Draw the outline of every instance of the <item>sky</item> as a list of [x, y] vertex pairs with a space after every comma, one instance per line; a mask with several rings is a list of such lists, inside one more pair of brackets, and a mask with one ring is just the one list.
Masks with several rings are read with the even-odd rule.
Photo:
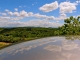
[[73, 16], [75, 17], [80, 16], [80, 0], [4, 0], [0, 1], [0, 27], [25, 27], [29, 26], [38, 27], [58, 27], [63, 25], [64, 23], [64, 19], [69, 18], [67, 17]]

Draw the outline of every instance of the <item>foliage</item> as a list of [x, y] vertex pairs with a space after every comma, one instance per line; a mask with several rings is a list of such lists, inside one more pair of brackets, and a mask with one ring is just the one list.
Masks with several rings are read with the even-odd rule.
[[57, 35], [80, 35], [80, 16], [79, 16], [76, 18], [72, 16], [64, 20], [64, 25], [61, 27], [58, 28], [60, 29], [56, 31], [57, 33]]
[[58, 29], [56, 28], [48, 28], [34, 27], [19, 27], [15, 28], [0, 28], [0, 42], [6, 42], [13, 43], [17, 42], [24, 41], [36, 38], [46, 37], [50, 36], [54, 36], [54, 32]]

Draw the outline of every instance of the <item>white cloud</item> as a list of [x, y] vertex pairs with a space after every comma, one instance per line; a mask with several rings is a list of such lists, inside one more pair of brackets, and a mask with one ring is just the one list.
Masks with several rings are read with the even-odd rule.
[[33, 3], [32, 5], [34, 5]]
[[24, 8], [29, 7], [25, 5], [21, 5], [23, 6], [19, 6], [19, 8]]
[[80, 0], [77, 0], [76, 3], [80, 3]]
[[29, 12], [28, 15], [29, 16], [33, 16], [33, 12]]
[[4, 16], [8, 15], [6, 13], [2, 13], [3, 17]]
[[43, 18], [47, 20], [54, 20], [56, 18], [54, 16], [50, 16], [42, 15], [38, 13], [33, 15], [35, 16], [33, 17], [39, 18]]
[[[15, 16], [14, 18], [15, 20], [15, 17], [20, 17], [18, 18], [23, 17], [21, 18], [29, 17], [33, 17], [41, 19], [50, 20], [63, 20], [68, 17], [65, 16], [67, 15], [63, 13], [59, 15], [61, 16], [57, 17], [44, 15], [38, 13], [34, 14], [33, 12], [27, 12], [23, 10], [19, 12], [18, 11], [14, 12], [9, 11], [7, 12], [6, 12], [5, 16], [7, 14], [12, 17]], [[3, 14], [5, 13], [0, 13]], [[6, 9], [6, 11], [7, 11], [7, 10]]]
[[2, 16], [0, 16], [0, 24], [5, 25], [7, 23], [3, 24], [1, 23], [3, 22], [8, 22], [10, 19], [10, 17]]
[[38, 13], [33, 15], [38, 18], [46, 18], [47, 16], [46, 15], [42, 15]]
[[13, 12], [8, 12], [8, 13], [11, 17], [13, 14]]
[[0, 14], [2, 14], [1, 11]]
[[62, 4], [61, 2], [59, 6], [60, 8], [60, 13], [71, 13], [76, 10], [76, 6], [77, 4], [69, 2], [62, 2]]
[[8, 14], [11, 16], [20, 17], [24, 17], [22, 18], [27, 17], [29, 16], [29, 17], [33, 15], [33, 13], [31, 12], [27, 13], [27, 12], [23, 10], [19, 12], [13, 12], [9, 11]]
[[23, 7], [28, 7], [24, 5]]
[[[4, 22], [0, 24], [0, 28], [1, 26], [4, 27], [23, 27], [21, 26], [25, 27], [23, 26], [28, 26], [41, 27], [55, 27], [62, 26], [62, 24], [54, 22], [50, 22], [46, 20], [31, 20], [27, 22], [21, 22], [15, 21], [17, 22], [13, 21], [12, 22], [10, 21], [5, 21], [7, 22], [2, 21]], [[15, 17], [17, 18], [10, 18], [10, 20], [13, 19], [14, 20], [18, 20], [19, 18]], [[22, 18], [20, 18], [20, 19], [21, 19]]]
[[23, 10], [20, 12], [20, 16], [23, 17], [27, 17], [28, 15], [26, 11]]
[[21, 15], [17, 12], [12, 13], [16, 16], [20, 16]]
[[33, 16], [33, 12], [28, 12], [27, 14], [27, 12], [23, 10], [19, 12], [14, 12], [13, 15], [19, 17], [24, 17], [22, 18], [26, 17], [30, 17]]
[[11, 20], [20, 20], [24, 18], [22, 17], [13, 17], [15, 18], [11, 18]]
[[19, 6], [19, 8], [22, 8], [22, 6]]
[[[50, 22], [49, 20], [62, 20], [63, 19], [66, 18], [66, 14], [61, 14], [59, 17], [54, 17], [54, 16], [47, 16], [47, 15], [42, 15], [42, 14], [36, 13], [35, 15], [33, 12], [27, 12], [23, 10], [22, 11], [18, 12], [18, 10], [15, 11], [15, 12], [10, 11], [8, 9], [5, 10], [5, 12], [1, 12], [0, 15], [2, 15], [2, 16], [0, 16], [0, 21], [3, 22], [3, 24], [1, 23], [1, 26], [7, 26], [8, 27], [8, 26], [35, 26], [35, 27], [58, 27], [58, 26], [62, 26], [62, 24], [61, 24], [57, 21], [57, 22]], [[26, 18], [26, 19], [32, 17], [33, 18], [34, 17], [35, 19], [38, 19], [38, 20], [34, 20], [34, 19], [27, 22], [14, 22], [16, 20], [17, 21], [17, 20], [22, 20], [22, 19]], [[11, 21], [9, 22], [9, 21]], [[6, 22], [8, 22], [6, 23]], [[7, 20], [8, 20], [8, 21]], [[6, 24], [6, 25], [5, 24]]]
[[59, 21], [55, 21], [58, 23], [59, 23]]
[[18, 11], [18, 8], [13, 9], [16, 11]]
[[66, 17], [66, 14], [60, 14], [60, 17]]
[[17, 22], [13, 21], [15, 22], [8, 21], [4, 21], [6, 22], [1, 22], [0, 25], [0, 27], [21, 27], [22, 26], [22, 22]]
[[55, 2], [48, 4], [46, 4], [39, 8], [39, 10], [43, 11], [44, 12], [49, 12], [57, 9], [58, 7], [58, 2], [56, 0]]
[[47, 20], [32, 20], [26, 23], [28, 26], [42, 27], [55, 27], [62, 26], [62, 24], [54, 22], [50, 22]]
[[55, 20], [55, 17], [53, 16], [47, 16], [46, 19], [49, 20]]
[[63, 20], [67, 18], [66, 14], [62, 13], [62, 15], [61, 13], [59, 17], [55, 17], [55, 20]]
[[9, 12], [9, 10], [7, 9], [5, 9], [5, 12]]
[[9, 17], [4, 17], [0, 16], [0, 20], [9, 20], [11, 18]]

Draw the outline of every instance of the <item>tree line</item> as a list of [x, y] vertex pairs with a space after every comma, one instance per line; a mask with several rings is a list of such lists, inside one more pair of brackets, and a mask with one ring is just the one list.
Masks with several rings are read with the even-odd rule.
[[58, 28], [49, 28], [35, 27], [19, 27], [15, 28], [0, 28], [0, 41], [3, 42], [8, 42], [13, 43], [22, 41], [26, 41], [32, 39], [45, 37], [52, 36], [54, 35], [54, 31], [58, 30], [56, 29]]

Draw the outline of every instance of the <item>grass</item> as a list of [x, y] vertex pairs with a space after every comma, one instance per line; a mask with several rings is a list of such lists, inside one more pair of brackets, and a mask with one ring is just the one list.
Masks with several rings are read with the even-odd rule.
[[4, 48], [5, 47], [10, 45], [12, 43], [0, 42], [0, 49]]
[[39, 39], [39, 37], [35, 37], [37, 38], [25, 38], [25, 40], [23, 41], [18, 42], [14, 43], [10, 43], [4, 42], [0, 42], [0, 49], [10, 46], [16, 44], [27, 41], [36, 40], [34, 39]]
[[24, 42], [29, 41], [30, 41], [34, 40], [39, 39], [44, 37], [36, 37], [34, 38], [25, 38], [25, 40], [14, 43], [10, 43], [4, 42], [0, 42], [0, 49], [13, 45]]

